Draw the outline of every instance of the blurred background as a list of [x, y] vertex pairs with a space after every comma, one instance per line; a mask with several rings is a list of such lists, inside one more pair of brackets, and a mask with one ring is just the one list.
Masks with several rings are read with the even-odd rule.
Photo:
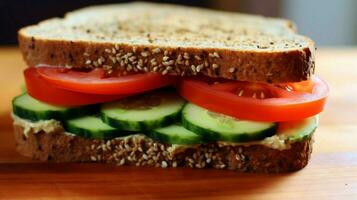
[[[357, 1], [353, 0], [263, 0], [184, 0], [162, 0], [154, 2], [163, 2], [190, 5], [230, 11], [258, 14], [275, 17], [283, 17], [293, 20], [298, 26], [299, 32], [310, 37], [317, 42], [317, 46], [349, 46], [357, 44]], [[87, 5], [126, 2], [118, 0], [17, 0], [0, 0], [0, 45], [9, 45], [16, 44], [16, 31], [23, 26], [36, 23], [41, 20], [51, 17], [60, 16], [64, 13]]]

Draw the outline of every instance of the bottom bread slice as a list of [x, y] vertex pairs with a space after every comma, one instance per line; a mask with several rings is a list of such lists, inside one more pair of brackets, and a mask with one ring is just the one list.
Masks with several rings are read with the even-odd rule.
[[275, 149], [262, 145], [220, 145], [216, 143], [197, 145], [188, 147], [165, 144], [155, 141], [144, 135], [140, 135], [130, 136], [108, 140], [99, 140], [89, 139], [65, 133], [63, 129], [54, 130], [50, 132], [42, 130], [35, 131], [26, 129], [16, 123], [14, 126], [17, 151], [23, 155], [34, 159], [43, 161], [66, 162], [96, 162], [111, 163], [119, 165], [151, 166], [164, 168], [171, 167], [210, 168], [237, 170], [243, 172], [256, 172], [273, 173], [295, 171], [301, 169], [307, 165], [312, 151], [312, 145], [313, 141], [312, 137], [290, 144], [290, 148], [282, 150]]

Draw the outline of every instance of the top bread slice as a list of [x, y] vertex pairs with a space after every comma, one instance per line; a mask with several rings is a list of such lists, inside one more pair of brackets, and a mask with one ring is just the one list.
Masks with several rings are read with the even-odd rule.
[[295, 82], [309, 79], [314, 71], [314, 42], [308, 38], [297, 34], [295, 26], [288, 20], [269, 18], [260, 16], [232, 13], [174, 5], [137, 2], [129, 3], [89, 7], [68, 13], [62, 18], [56, 18], [47, 20], [35, 25], [22, 28], [18, 33], [20, 48], [28, 65], [33, 66], [42, 64], [71, 67], [102, 67], [107, 70], [120, 69], [131, 71], [155, 71], [163, 74], [184, 75], [204, 74], [210, 76], [245, 81], [275, 83], [288, 82]]

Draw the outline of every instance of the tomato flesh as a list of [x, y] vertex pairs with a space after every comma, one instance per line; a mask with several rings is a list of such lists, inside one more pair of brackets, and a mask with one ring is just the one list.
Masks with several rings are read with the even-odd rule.
[[26, 84], [27, 91], [29, 95], [41, 101], [51, 104], [55, 105], [70, 106], [77, 106], [82, 105], [93, 104], [110, 101], [127, 97], [124, 95], [102, 95], [82, 93], [65, 90], [57, 87], [53, 85], [40, 76], [37, 71], [35, 67], [30, 67], [25, 70], [24, 73]]
[[[178, 89], [180, 94], [187, 100], [200, 106], [212, 111], [224, 114], [240, 119], [275, 122], [297, 120], [309, 117], [317, 114], [323, 110], [328, 93], [328, 86], [323, 80], [314, 75], [311, 80], [297, 83], [277, 84], [274, 85], [270, 84], [254, 83], [216, 79], [195, 76], [191, 78], [187, 77], [178, 82]], [[68, 70], [62, 67], [40, 67], [25, 69], [25, 77], [29, 94], [39, 100], [58, 105], [81, 105], [97, 103], [119, 99], [129, 95], [147, 91], [170, 85], [176, 82], [177, 78], [154, 73], [136, 74], [132, 74], [121, 76], [106, 77], [104, 70], [99, 68], [86, 72], [72, 70]]]
[[[286, 84], [295, 90], [291, 91], [276, 86], [265, 84], [256, 84], [254, 89], [249, 85], [253, 83], [239, 82], [230, 82], [214, 84], [210, 84], [195, 78], [191, 79], [187, 78], [181, 81], [179, 85], [179, 92], [185, 99], [200, 106], [212, 111], [224, 114], [240, 119], [245, 119], [257, 121], [269, 121], [274, 122], [296, 120], [306, 118], [317, 114], [323, 110], [328, 92], [327, 84], [318, 77], [314, 76], [309, 84], [312, 85], [309, 90], [302, 86], [303, 90], [294, 89], [299, 87], [298, 83]], [[258, 96], [248, 96], [240, 95], [236, 91], [243, 87], [250, 94], [255, 94], [251, 91], [261, 92], [265, 92], [269, 91], [269, 95], [264, 95], [264, 98], [258, 98]]]
[[155, 89], [173, 84], [177, 78], [170, 76], [164, 76], [160, 74], [156, 73], [132, 74], [127, 75], [123, 76], [105, 77], [104, 74], [104, 70], [101, 68], [97, 68], [89, 72], [83, 72], [71, 70], [65, 70], [61, 67], [38, 67], [37, 70], [40, 75], [49, 82], [58, 87], [68, 90], [85, 93], [98, 94], [131, 94], [143, 92]]

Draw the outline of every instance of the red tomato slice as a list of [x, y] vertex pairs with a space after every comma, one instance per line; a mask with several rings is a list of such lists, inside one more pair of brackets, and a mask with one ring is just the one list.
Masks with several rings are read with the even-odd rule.
[[155, 89], [169, 85], [175, 82], [175, 77], [169, 76], [164, 76], [160, 74], [154, 73], [134, 74], [122, 76], [110, 77], [104, 77], [104, 70], [100, 68], [95, 69], [90, 72], [83, 72], [71, 70], [64, 70], [64, 68], [58, 67], [38, 67], [37, 70], [40, 75], [45, 79], [58, 87], [69, 90], [74, 91], [86, 93], [99, 94], [129, 94], [138, 93]]
[[105, 95], [91, 94], [75, 92], [58, 88], [54, 86], [39, 75], [35, 67], [30, 67], [25, 70], [24, 73], [26, 84], [28, 94], [33, 97], [41, 101], [56, 105], [71, 106], [75, 106], [91, 104], [99, 103], [109, 101], [111, 101], [125, 97], [125, 95]]
[[275, 122], [295, 120], [306, 118], [320, 113], [324, 107], [328, 93], [328, 87], [326, 83], [316, 76], [313, 76], [311, 81], [306, 81], [299, 83], [273, 85], [233, 81], [229, 82], [212, 84], [197, 78], [185, 79], [179, 83], [179, 92], [185, 99], [200, 106], [212, 111], [224, 114], [240, 119]]

